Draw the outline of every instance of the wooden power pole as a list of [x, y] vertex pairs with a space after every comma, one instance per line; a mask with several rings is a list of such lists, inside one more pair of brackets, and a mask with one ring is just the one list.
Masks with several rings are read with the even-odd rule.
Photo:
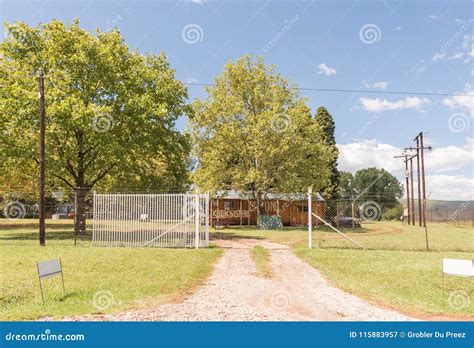
[[415, 214], [415, 210], [414, 191], [413, 172], [413, 156], [409, 159], [410, 165], [410, 189], [411, 207], [412, 211], [411, 215], [412, 219], [412, 225], [415, 225], [416, 221]]
[[409, 155], [405, 153], [399, 156], [394, 156], [394, 158], [404, 158], [405, 168], [405, 179], [407, 203], [407, 208], [408, 213], [407, 215], [408, 219], [408, 223], [410, 226], [412, 219], [411, 200], [410, 193], [410, 189], [409, 178], [410, 172], [408, 167], [408, 163], [409, 159], [408, 160]]
[[421, 183], [420, 162], [420, 154], [419, 141], [418, 137], [415, 138], [416, 142], [416, 146], [417, 162], [417, 181], [418, 201], [419, 222], [419, 224], [420, 228], [422, 226], [423, 214], [422, 208], [421, 189]]
[[38, 77], [39, 81], [39, 93], [40, 115], [40, 135], [39, 158], [39, 243], [41, 246], [45, 246], [45, 235], [46, 237], [45, 228], [45, 109], [44, 86], [44, 78], [43, 73], [41, 70]]

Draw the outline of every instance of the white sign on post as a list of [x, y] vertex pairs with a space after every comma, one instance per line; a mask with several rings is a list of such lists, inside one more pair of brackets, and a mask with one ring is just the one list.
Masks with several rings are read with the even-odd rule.
[[65, 291], [63, 274], [62, 270], [61, 259], [54, 259], [47, 261], [41, 261], [37, 262], [37, 268], [40, 288], [43, 301], [44, 302], [43, 290], [42, 287], [42, 280], [60, 275], [62, 279], [63, 292]]
[[474, 260], [462, 259], [453, 259], [443, 258], [443, 273], [453, 275], [473, 277], [474, 275]]

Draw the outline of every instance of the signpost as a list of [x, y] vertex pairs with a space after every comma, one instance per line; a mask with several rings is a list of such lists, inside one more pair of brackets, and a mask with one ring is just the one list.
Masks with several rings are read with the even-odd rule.
[[61, 260], [59, 259], [55, 259], [47, 261], [41, 261], [37, 262], [37, 269], [39, 282], [43, 304], [44, 302], [44, 298], [42, 286], [42, 280], [45, 279], [58, 276], [60, 275], [62, 280], [63, 292], [65, 292], [64, 281], [62, 269]]

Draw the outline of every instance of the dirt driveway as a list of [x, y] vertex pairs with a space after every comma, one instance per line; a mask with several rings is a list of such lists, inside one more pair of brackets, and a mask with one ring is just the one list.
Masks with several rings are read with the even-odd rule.
[[[345, 320], [368, 321], [389, 320], [393, 321], [414, 320], [402, 314], [375, 306], [361, 299], [329, 285], [319, 272], [295, 256], [288, 247], [271, 242], [252, 239], [241, 239], [237, 240], [213, 240], [226, 251], [216, 265], [214, 271], [202, 287], [181, 302], [161, 305], [155, 308], [140, 309], [114, 314], [65, 318], [65, 320], [150, 321], [303, 321]], [[272, 267], [274, 274], [272, 278], [264, 278], [256, 275], [256, 268], [248, 250], [255, 245], [260, 245], [270, 250]]]

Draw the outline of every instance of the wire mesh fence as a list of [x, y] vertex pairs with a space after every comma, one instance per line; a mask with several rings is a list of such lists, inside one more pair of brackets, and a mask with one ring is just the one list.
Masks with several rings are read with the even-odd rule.
[[[158, 194], [151, 192], [131, 192], [127, 190], [119, 190], [128, 194], [146, 194], [139, 199], [125, 203], [109, 203], [107, 208], [96, 200], [94, 205], [94, 192], [85, 188], [80, 190], [48, 191], [46, 198], [46, 218], [47, 234], [52, 237], [60, 234], [62, 239], [81, 240], [92, 241], [94, 211], [97, 219], [96, 230], [101, 233], [115, 234], [113, 245], [144, 246], [149, 240], [155, 240], [149, 245], [156, 246], [193, 246], [195, 227], [192, 219], [169, 231], [164, 239], [160, 235], [193, 214], [185, 209], [184, 198], [175, 198], [174, 208], [167, 203], [153, 207], [151, 194]], [[383, 249], [399, 249], [422, 250], [425, 245], [424, 229], [420, 225], [418, 205], [415, 206], [415, 214], [408, 219], [407, 210], [400, 202], [376, 198], [360, 200], [345, 199], [318, 201], [313, 210], [330, 225], [346, 233], [353, 233], [356, 238], [363, 238], [362, 245]], [[460, 202], [458, 205], [450, 204], [452, 209], [431, 208], [427, 206], [426, 217], [429, 232], [428, 236], [433, 246], [441, 250], [474, 250], [474, 211], [471, 206]], [[32, 237], [37, 230], [39, 215], [38, 196], [36, 192], [22, 191], [12, 192], [0, 192], [0, 233], [4, 236], [14, 233], [11, 229], [29, 231]], [[271, 214], [289, 215], [295, 220], [291, 227], [284, 228], [283, 232], [298, 229], [302, 231], [307, 227], [307, 207], [303, 201], [292, 204], [280, 204], [280, 209], [268, 209]], [[326, 247], [347, 247], [332, 229], [313, 220], [315, 234]], [[212, 212], [212, 196], [208, 202], [200, 201], [200, 210], [209, 209], [209, 217]], [[200, 236], [199, 242], [201, 246], [208, 242]], [[123, 229], [129, 229], [136, 234], [125, 234]], [[400, 232], [411, 231], [409, 235]], [[100, 238], [94, 242], [100, 245]], [[205, 221], [200, 221], [201, 226], [205, 225]], [[263, 206], [271, 207], [272, 203]], [[247, 226], [251, 229], [257, 227]]]
[[199, 247], [208, 246], [209, 236], [209, 202], [208, 195], [190, 194], [94, 194], [93, 218], [93, 244], [97, 246], [116, 246], [139, 247], [151, 246], [160, 247]]
[[[73, 191], [50, 191], [46, 196], [46, 206], [45, 210], [47, 231], [63, 237], [78, 240], [92, 240], [93, 244], [99, 246], [144, 246], [167, 247], [199, 247], [208, 246], [209, 202], [208, 195], [149, 193], [123, 191], [130, 193], [118, 194], [95, 194], [91, 189], [78, 189]], [[39, 197], [36, 192], [16, 191], [14, 192], [0, 192], [0, 232], [10, 233], [12, 229], [36, 229], [39, 221]]]

